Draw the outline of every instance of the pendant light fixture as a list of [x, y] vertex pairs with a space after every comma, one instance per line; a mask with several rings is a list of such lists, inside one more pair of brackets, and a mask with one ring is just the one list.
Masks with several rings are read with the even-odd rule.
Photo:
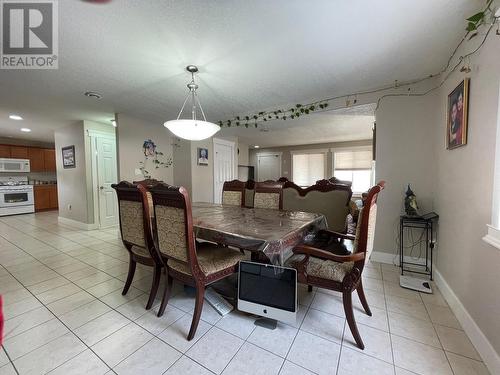
[[[184, 102], [178, 115], [176, 120], [171, 120], [164, 123], [164, 126], [172, 132], [176, 136], [184, 139], [196, 141], [206, 139], [211, 137], [220, 130], [220, 126], [207, 121], [196, 92], [199, 86], [195, 83], [194, 74], [198, 72], [198, 68], [193, 65], [187, 65], [186, 70], [191, 73], [192, 79], [187, 85], [189, 93]], [[183, 111], [189, 99], [191, 100], [191, 119], [180, 119]], [[202, 116], [203, 120], [197, 119], [197, 113], [198, 107]]]

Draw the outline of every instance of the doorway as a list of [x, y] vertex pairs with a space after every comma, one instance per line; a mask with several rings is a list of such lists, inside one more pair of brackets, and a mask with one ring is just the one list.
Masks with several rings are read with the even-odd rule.
[[236, 175], [235, 166], [235, 143], [228, 141], [214, 138], [213, 142], [214, 146], [214, 203], [221, 203], [223, 186], [224, 182], [234, 180]]
[[276, 181], [281, 177], [282, 153], [258, 153], [257, 156], [257, 181], [261, 181], [272, 180]]
[[113, 134], [89, 131], [92, 153], [93, 155], [91, 163], [92, 169], [92, 178], [94, 209], [94, 222], [100, 228], [107, 228], [118, 224], [118, 211], [116, 195], [114, 189], [110, 186], [117, 182], [117, 166], [116, 139]]

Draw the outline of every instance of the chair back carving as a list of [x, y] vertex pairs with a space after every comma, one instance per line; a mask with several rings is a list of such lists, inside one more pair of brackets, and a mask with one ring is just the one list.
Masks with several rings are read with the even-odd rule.
[[255, 185], [254, 204], [254, 208], [283, 209], [283, 183], [270, 180], [262, 182], [256, 182]]
[[191, 271], [197, 263], [193, 225], [191, 204], [187, 190], [183, 187], [172, 186], [165, 183], [159, 183], [150, 189], [153, 201], [155, 224], [155, 241], [157, 248], [161, 253], [164, 256], [175, 261], [190, 265]]
[[335, 177], [332, 177], [327, 180], [334, 184], [338, 184], [352, 186], [352, 181], [345, 180], [341, 180]]
[[352, 195], [351, 186], [339, 184], [334, 184], [327, 180], [319, 180], [313, 185], [304, 189], [290, 181], [285, 182], [283, 188], [283, 209], [290, 210], [321, 213], [325, 215], [330, 230], [341, 232], [346, 231], [346, 218], [349, 212], [349, 205]]
[[357, 226], [353, 252], [356, 253], [361, 252], [365, 252], [365, 259], [359, 262], [355, 266], [362, 269], [365, 263], [369, 258], [372, 252], [374, 239], [377, 210], [377, 201], [379, 193], [385, 188], [385, 181], [380, 181], [373, 187], [369, 191], [363, 207], [360, 212]]
[[222, 196], [222, 204], [227, 205], [231, 205], [243, 207], [245, 204], [245, 195], [246, 187], [247, 183], [242, 181], [236, 180], [228, 181], [224, 182]]
[[113, 184], [112, 187], [117, 193], [119, 212], [119, 221], [122, 240], [128, 251], [133, 245], [147, 249], [155, 260], [159, 259], [157, 255], [154, 251], [154, 244], [152, 234], [150, 217], [150, 206], [144, 194], [139, 190], [139, 186], [125, 181], [123, 181], [117, 184]]

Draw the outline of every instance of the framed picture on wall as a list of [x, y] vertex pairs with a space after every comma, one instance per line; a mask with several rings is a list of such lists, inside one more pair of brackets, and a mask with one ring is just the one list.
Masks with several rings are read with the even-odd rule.
[[467, 141], [468, 113], [469, 78], [465, 78], [448, 96], [447, 115], [447, 149], [452, 149], [466, 145]]
[[74, 168], [76, 167], [75, 154], [75, 146], [73, 145], [71, 146], [63, 147], [62, 150], [62, 154], [63, 168], [67, 169], [68, 168]]
[[198, 165], [208, 165], [208, 149], [206, 148], [198, 148], [197, 151]]

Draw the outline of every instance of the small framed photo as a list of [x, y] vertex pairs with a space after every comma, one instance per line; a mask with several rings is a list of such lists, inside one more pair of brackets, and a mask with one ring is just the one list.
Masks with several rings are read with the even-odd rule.
[[208, 165], [208, 157], [209, 157], [207, 148], [198, 148], [197, 151], [198, 165]]
[[465, 78], [448, 96], [447, 117], [447, 149], [452, 149], [466, 145], [467, 141], [468, 115], [469, 78]]
[[63, 168], [67, 169], [68, 168], [74, 168], [76, 167], [75, 154], [75, 146], [73, 145], [71, 146], [63, 147], [62, 150], [62, 154]]

